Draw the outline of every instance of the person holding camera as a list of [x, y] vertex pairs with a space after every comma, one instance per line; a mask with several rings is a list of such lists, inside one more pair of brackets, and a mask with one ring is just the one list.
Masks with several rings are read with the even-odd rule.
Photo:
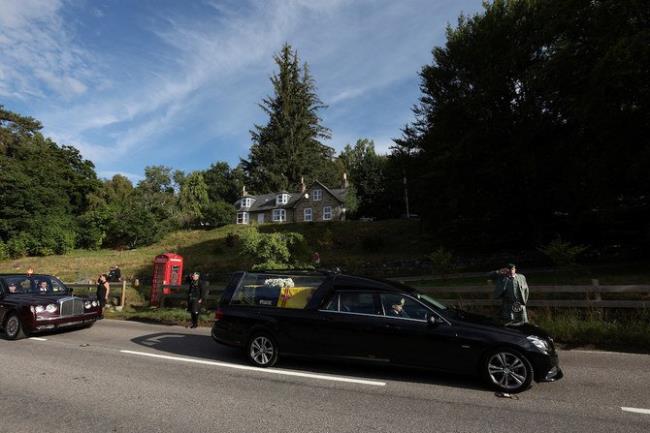
[[489, 276], [496, 279], [496, 284], [494, 294], [494, 298], [502, 300], [500, 317], [507, 322], [525, 323], [529, 322], [526, 310], [526, 305], [529, 295], [529, 288], [525, 276], [517, 273], [515, 264], [510, 263], [506, 267], [490, 273]]

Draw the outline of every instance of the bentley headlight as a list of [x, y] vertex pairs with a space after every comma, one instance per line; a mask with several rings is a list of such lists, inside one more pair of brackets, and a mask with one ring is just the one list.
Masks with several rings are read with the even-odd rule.
[[94, 307], [96, 307], [98, 305], [97, 301], [92, 301], [91, 305]]
[[84, 306], [85, 309], [90, 309], [91, 307], [91, 302], [89, 301], [85, 301]]
[[41, 306], [42, 305], [37, 305], [35, 308], [35, 312], [38, 313], [43, 313], [41, 312], [45, 311], [45, 307]]
[[55, 304], [48, 304], [45, 309], [48, 313], [55, 313], [57, 310], [57, 305]]
[[536, 336], [528, 336], [527, 339], [530, 342], [538, 349], [544, 353], [546, 353], [550, 350], [549, 345], [547, 341]]

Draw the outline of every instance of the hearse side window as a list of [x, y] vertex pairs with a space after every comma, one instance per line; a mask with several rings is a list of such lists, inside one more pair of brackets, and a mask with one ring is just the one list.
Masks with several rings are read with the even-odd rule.
[[340, 298], [339, 304], [341, 312], [348, 312], [362, 314], [368, 314], [372, 315], [381, 313], [378, 309], [375, 300], [375, 296], [373, 293], [363, 292], [343, 292], [339, 294]]
[[339, 307], [339, 294], [337, 293], [336, 292], [326, 304], [324, 308], [324, 310], [331, 311], [338, 311]]
[[233, 294], [230, 303], [232, 305], [244, 305], [300, 309], [305, 308], [312, 295], [325, 280], [325, 276], [319, 275], [298, 275], [284, 274], [248, 273]]
[[410, 297], [399, 294], [381, 294], [380, 296], [381, 302], [385, 315], [391, 317], [408, 318], [422, 320], [426, 320], [431, 311]]

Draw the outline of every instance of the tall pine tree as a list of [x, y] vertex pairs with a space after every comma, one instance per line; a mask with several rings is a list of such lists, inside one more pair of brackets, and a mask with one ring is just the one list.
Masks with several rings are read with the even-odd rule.
[[241, 160], [246, 175], [248, 188], [257, 193], [263, 193], [296, 188], [303, 176], [308, 182], [327, 171], [327, 167], [332, 166], [333, 149], [325, 145], [320, 141], [330, 137], [330, 130], [322, 125], [317, 111], [325, 107], [316, 93], [316, 88], [307, 64], [300, 65], [297, 53], [289, 44], [285, 44], [278, 55], [274, 59], [279, 68], [279, 72], [271, 77], [275, 95], [263, 99], [260, 105], [269, 118], [265, 126], [256, 125], [251, 132], [252, 144], [248, 160]]

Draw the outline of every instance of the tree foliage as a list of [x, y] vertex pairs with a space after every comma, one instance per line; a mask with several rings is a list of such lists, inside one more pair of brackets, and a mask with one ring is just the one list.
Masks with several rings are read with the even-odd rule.
[[268, 117], [266, 125], [256, 125], [251, 132], [252, 143], [248, 159], [241, 162], [247, 178], [247, 184], [251, 190], [257, 193], [264, 193], [289, 189], [297, 187], [302, 176], [308, 182], [316, 178], [318, 174], [329, 173], [322, 168], [332, 164], [333, 150], [320, 141], [330, 137], [330, 132], [326, 127], [322, 126], [318, 111], [324, 107], [316, 92], [315, 84], [307, 64], [300, 65], [297, 53], [289, 44], [285, 44], [278, 55], [274, 59], [279, 69], [278, 73], [270, 77], [275, 95], [264, 98], [260, 106]]
[[604, 238], [603, 223], [610, 228], [624, 219], [634, 223], [638, 234], [647, 229], [650, 182], [649, 109], [650, 15], [646, 1], [513, 1], [499, 0], [486, 4], [484, 13], [471, 17], [460, 17], [457, 26], [448, 28], [446, 46], [433, 48], [433, 63], [423, 67], [420, 74], [422, 95], [414, 111], [416, 120], [406, 127], [393, 155], [406, 155], [412, 197], [443, 235], [470, 240], [504, 241], [536, 245], [558, 232], [571, 232], [575, 237]]

